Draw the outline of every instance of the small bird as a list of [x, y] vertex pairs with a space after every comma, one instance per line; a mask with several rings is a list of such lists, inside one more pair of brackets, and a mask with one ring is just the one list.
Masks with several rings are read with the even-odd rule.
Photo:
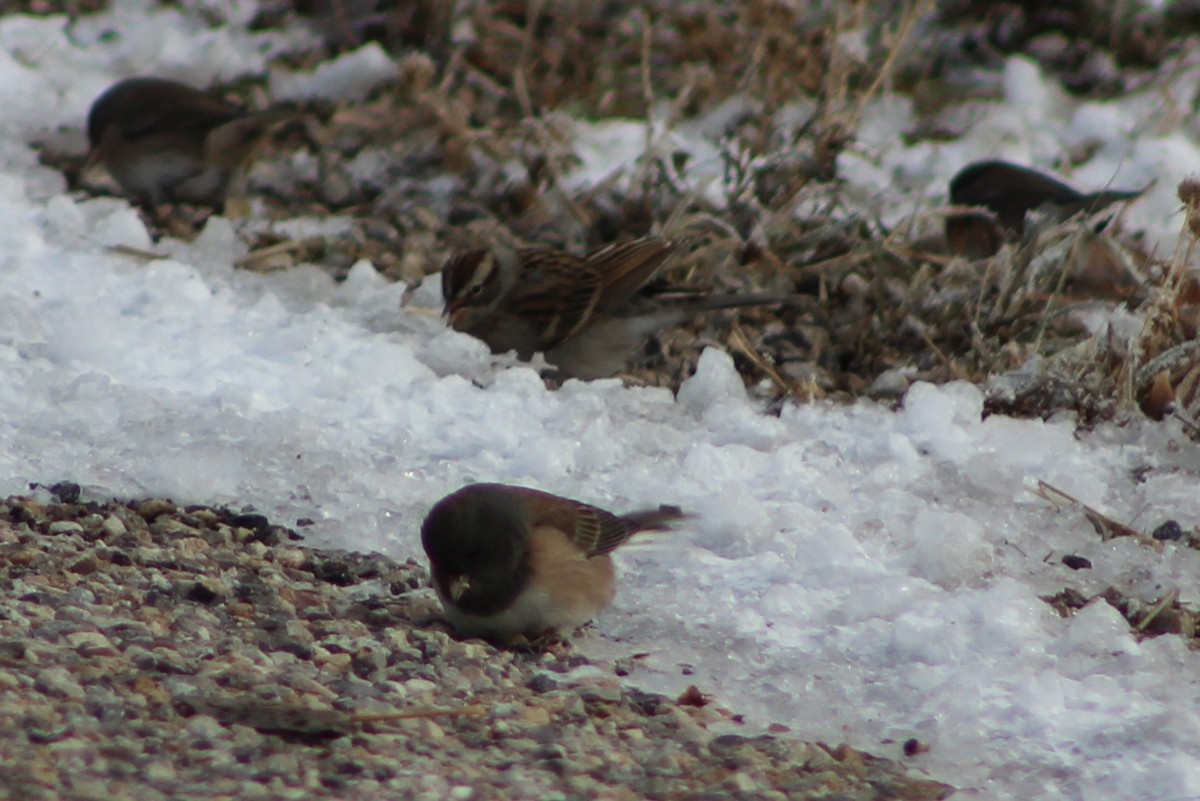
[[279, 126], [302, 116], [299, 111], [273, 110], [249, 113], [226, 104], [184, 83], [152, 77], [133, 77], [112, 85], [91, 105], [86, 128], [91, 146], [87, 166], [101, 162], [121, 187], [149, 210], [168, 202], [185, 202], [222, 207], [231, 189], [242, 176], [266, 137]]
[[967, 165], [954, 176], [949, 185], [949, 200], [954, 205], [983, 207], [994, 214], [999, 223], [999, 229], [986, 214], [956, 214], [946, 217], [946, 237], [952, 251], [974, 258], [984, 258], [994, 254], [1005, 239], [1019, 240], [1024, 233], [1027, 212], [1040, 211], [1056, 221], [1063, 221], [1080, 212], [1096, 212], [1114, 203], [1139, 197], [1144, 190], [1132, 191], [1106, 190], [1085, 194], [1050, 176], [1029, 168], [999, 160], [986, 160]]
[[505, 247], [466, 250], [450, 257], [442, 271], [443, 310], [452, 328], [483, 340], [495, 354], [515, 350], [519, 359], [527, 361], [540, 351], [563, 378], [595, 379], [612, 376], [621, 370], [630, 354], [656, 331], [681, 322], [696, 314], [717, 309], [790, 302], [794, 297], [766, 294], [715, 296], [689, 291], [651, 291], [645, 287], [677, 250], [677, 245], [662, 238], [648, 237], [603, 247], [583, 257], [548, 248], [513, 249]]
[[467, 485], [437, 502], [428, 514], [421, 528], [422, 544], [430, 562], [434, 588], [452, 625], [464, 635], [505, 639], [567, 631], [583, 625], [611, 603], [615, 595], [615, 571], [609, 553], [643, 530], [666, 530], [672, 522], [689, 517], [676, 507], [667, 506], [618, 516], [594, 506], [530, 488], [491, 483]]

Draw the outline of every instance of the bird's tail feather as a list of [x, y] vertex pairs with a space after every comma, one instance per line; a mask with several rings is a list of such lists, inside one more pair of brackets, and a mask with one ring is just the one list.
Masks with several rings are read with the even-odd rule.
[[679, 506], [662, 505], [657, 509], [640, 511], [627, 514], [622, 516], [622, 520], [630, 526], [631, 532], [639, 531], [668, 530], [671, 523], [681, 520], [692, 518], [694, 516], [682, 511]]

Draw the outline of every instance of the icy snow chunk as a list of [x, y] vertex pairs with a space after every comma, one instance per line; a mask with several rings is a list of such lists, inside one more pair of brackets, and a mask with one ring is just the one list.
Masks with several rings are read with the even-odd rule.
[[701, 418], [708, 429], [715, 434], [714, 443], [721, 445], [737, 443], [767, 450], [786, 433], [786, 428], [776, 418], [761, 414], [746, 398], [745, 388], [730, 355], [716, 348], [706, 348], [701, 355], [695, 374], [685, 380], [678, 393], [679, 404]]
[[911, 538], [912, 547], [908, 552], [913, 573], [948, 589], [956, 587], [972, 577], [986, 574], [991, 566], [990, 556], [994, 547], [986, 540], [981, 524], [974, 519], [961, 513], [925, 508], [913, 520], [905, 538]]
[[598, 415], [594, 417], [582, 417], [583, 422], [582, 427], [577, 433], [575, 464], [578, 469], [585, 472], [602, 470], [619, 462], [625, 449], [611, 422], [603, 416]]
[[377, 42], [371, 42], [353, 51], [348, 52], [331, 61], [324, 61], [315, 70], [302, 72], [286, 72], [278, 69], [270, 75], [270, 87], [272, 95], [276, 100], [309, 100], [320, 99], [346, 101], [361, 100], [380, 84], [395, 79], [397, 72], [396, 64], [387, 55]]
[[189, 497], [198, 481], [212, 487], [212, 491], [219, 496], [229, 496], [236, 492], [244, 480], [246, 452], [235, 445], [220, 446], [218, 442], [210, 441], [204, 445], [180, 448], [168, 448], [150, 453], [144, 466], [148, 474], [154, 476], [155, 484], [149, 488], [153, 493], [168, 497]]
[[867, 395], [872, 398], [891, 397], [901, 397], [910, 386], [912, 369], [908, 368], [901, 369], [889, 368], [877, 375], [867, 389]]
[[901, 469], [910, 469], [918, 465], [921, 460], [921, 454], [910, 439], [897, 432], [892, 432], [887, 435], [886, 442], [890, 457], [896, 468]]
[[1115, 608], [1103, 600], [1095, 599], [1065, 621], [1065, 632], [1056, 649], [1069, 653], [1106, 656], [1122, 653], [1137, 654], [1141, 650], [1130, 631], [1129, 624]]
[[47, 79], [45, 71], [30, 68], [29, 64], [40, 65], [57, 48], [55, 43], [37, 40], [63, 24], [61, 20], [37, 19], [25, 16], [9, 16], [0, 20], [0, 97], [4, 105], [3, 119], [0, 123], [0, 130], [7, 131], [10, 136], [17, 131], [41, 130], [45, 127], [42, 110], [46, 104], [46, 98], [56, 95], [56, 90]]
[[[975, 385], [961, 381], [955, 381], [939, 387], [925, 382], [916, 383], [905, 399], [905, 409], [908, 413], [911, 400], [913, 408], [908, 419], [922, 418], [928, 425], [939, 426], [949, 421], [957, 423], [974, 424], [982, 419], [983, 395]], [[929, 414], [937, 416], [937, 420], [928, 419]]]
[[473, 378], [481, 382], [491, 375], [490, 350], [486, 344], [477, 338], [449, 329], [445, 329], [428, 339], [418, 353], [419, 360], [439, 376], [457, 374]]
[[1011, 57], [1005, 64], [1004, 82], [1005, 98], [1008, 104], [1022, 112], [1028, 120], [1034, 120], [1040, 117], [1049, 117], [1067, 106], [1058, 104], [1053, 89], [1045, 79], [1037, 63], [1024, 57]]
[[739, 119], [751, 114], [761, 112], [760, 105], [746, 95], [734, 94], [705, 111], [693, 124], [696, 135], [704, 137], [714, 143], [718, 142], [729, 133]]
[[378, 273], [371, 262], [366, 260], [359, 260], [352, 267], [336, 292], [336, 300], [339, 304], [352, 305], [359, 303], [365, 298], [380, 292], [392, 284], [388, 280]]
[[649, 143], [648, 126], [642, 121], [611, 119], [593, 123], [578, 121], [574, 122], [573, 150], [581, 164], [566, 174], [562, 183], [568, 190], [576, 191], [600, 184], [615, 173], [622, 173], [633, 167], [645, 152]]
[[744, 385], [729, 354], [718, 349], [709, 347], [702, 352], [695, 373], [683, 382], [678, 392], [677, 397], [680, 404], [690, 411], [698, 415], [703, 413], [720, 403], [744, 402], [746, 396]]
[[901, 429], [907, 431], [917, 445], [938, 458], [959, 462], [970, 455], [972, 439], [971, 429], [977, 427], [982, 415], [983, 395], [977, 388], [964, 382], [956, 382], [940, 387], [918, 381], [909, 391], [905, 398], [901, 416]]
[[1133, 342], [1142, 331], [1145, 325], [1145, 319], [1140, 315], [1136, 315], [1122, 306], [1116, 306], [1110, 309], [1098, 306], [1085, 306], [1073, 311], [1071, 318], [1086, 328], [1091, 335], [1110, 336], [1117, 340]]
[[408, 291], [406, 304], [414, 308], [435, 309], [440, 313], [444, 305], [441, 286], [441, 273], [426, 276], [417, 286]]
[[173, 257], [194, 265], [205, 273], [227, 276], [232, 273], [235, 262], [248, 252], [248, 248], [238, 236], [230, 219], [214, 214], [208, 219], [199, 235], [191, 243], [170, 239], [160, 242], [159, 249], [164, 250]]
[[691, 539], [698, 545], [705, 547], [719, 555], [727, 557], [749, 556], [766, 544], [759, 533], [773, 530], [769, 516], [759, 501], [743, 487], [732, 481], [709, 482], [713, 490], [702, 497], [689, 500], [686, 505], [689, 512], [696, 515], [695, 521], [688, 526], [697, 534]]
[[313, 264], [303, 263], [270, 275], [268, 279], [270, 287], [289, 310], [296, 312], [307, 310], [317, 303], [329, 303], [339, 287], [329, 272]]
[[123, 200], [112, 198], [99, 198], [78, 204], [64, 194], [50, 198], [46, 205], [46, 220], [49, 234], [69, 247], [88, 247], [99, 250], [104, 246], [122, 246], [150, 253], [154, 252], [154, 243], [137, 211]]
[[968, 651], [970, 646], [965, 623], [961, 618], [949, 616], [945, 611], [937, 612], [936, 607], [926, 604], [902, 613], [893, 620], [887, 639], [888, 653], [896, 664], [915, 664], [933, 667], [941, 665]]
[[[394, 154], [377, 147], [368, 147], [359, 151], [346, 163], [345, 168], [350, 178], [359, 183], [383, 189], [386, 188], [390, 170], [394, 167], [396, 159]], [[457, 183], [457, 179], [450, 178], [451, 187]]]
[[[1200, 798], [1200, 762], [1184, 749], [1180, 752], [1172, 752], [1162, 756], [1135, 756], [1126, 751], [1116, 754], [1106, 749], [1103, 758], [1106, 768], [1084, 776], [1081, 781], [1081, 798], [1089, 800], [1094, 798], [1145, 799], [1163, 799], [1170, 801]], [[1160, 737], [1164, 726], [1162, 721], [1152, 717], [1137, 738], [1129, 738], [1140, 743]], [[1179, 739], [1184, 742], [1187, 735], [1196, 736], [1195, 730], [1180, 734]], [[1174, 720], [1174, 726], [1186, 725], [1187, 720]]]
[[[1064, 132], [1064, 143], [1074, 147], [1082, 147], [1098, 141], [1106, 141], [1118, 132], [1126, 137], [1135, 132], [1138, 127], [1138, 120], [1124, 113], [1118, 104], [1112, 103], [1088, 102], [1080, 105], [1071, 116], [1070, 124]], [[1083, 184], [1080, 188], [1085, 191], [1100, 190], [1116, 177], [1112, 173], [1101, 176], [1097, 185]], [[1082, 183], [1086, 175], [1094, 175], [1096, 171], [1085, 166], [1072, 177]]]

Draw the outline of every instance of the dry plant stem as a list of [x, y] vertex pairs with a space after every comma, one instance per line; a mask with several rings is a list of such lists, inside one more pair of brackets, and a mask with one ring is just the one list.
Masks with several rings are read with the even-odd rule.
[[521, 52], [517, 67], [514, 71], [514, 88], [524, 117], [532, 119], [534, 115], [526, 75], [529, 63], [529, 56], [534, 47], [537, 23], [541, 15], [543, 6], [543, 0], [531, 0], [527, 5], [527, 18]]
[[954, 377], [959, 380], [969, 381], [970, 377], [952, 360], [948, 357], [929, 335], [925, 327], [921, 326], [919, 330], [922, 338], [925, 343], [944, 364]]
[[[1011, 249], [1002, 249], [998, 254], [986, 260], [986, 266], [975, 297], [975, 306], [972, 318], [992, 323], [1009, 312], [1016, 285], [1014, 264], [1015, 256]], [[996, 297], [994, 301], [989, 302], [988, 293], [991, 288], [996, 289]]]
[[1177, 409], [1172, 412], [1172, 416], [1173, 416], [1190, 429], [1200, 435], [1200, 424], [1186, 416], [1184, 413]]
[[895, 40], [892, 44], [884, 61], [868, 89], [860, 95], [858, 105], [848, 123], [856, 127], [866, 106], [879, 91], [885, 80], [891, 77], [896, 62], [917, 21], [934, 6], [933, 0], [912, 0], [905, 8], [901, 16]]
[[748, 90], [753, 77], [761, 71], [767, 48], [770, 31], [764, 29], [759, 36], [747, 66], [738, 82], [738, 89], [742, 92]]
[[166, 258], [166, 256], [125, 245], [105, 245], [105, 250], [115, 254], [135, 258], [146, 262], [150, 262]]
[[767, 262], [775, 272], [782, 274], [786, 274], [797, 270], [801, 272], [809, 271], [810, 266], [806, 266], [798, 268], [791, 268], [778, 256], [772, 248], [765, 246], [761, 246], [759, 252], [763, 260]]
[[650, 71], [650, 61], [653, 33], [653, 21], [646, 15], [643, 20], [642, 34], [640, 46], [640, 74], [646, 119], [643, 152], [633, 185], [645, 189], [653, 155], [653, 125], [654, 95]]
[[[822, 93], [824, 101], [822, 112], [821, 127], [827, 129], [842, 122], [850, 123], [850, 119], [838, 120], [834, 118], [841, 113], [846, 98], [850, 66], [846, 63], [848, 59], [840, 48], [835, 46], [830, 49], [828, 66], [823, 82]], [[852, 27], [846, 20], [847, 13], [845, 4], [839, 4], [834, 23], [832, 41], [836, 42], [844, 31]]]
[[[862, 253], [847, 253], [807, 264], [788, 268], [796, 274], [823, 273], [827, 270], [842, 267], [852, 267], [868, 261], [873, 258], [872, 254]], [[779, 262], [776, 256], [774, 261]]]
[[1153, 622], [1156, 617], [1163, 611], [1176, 603], [1180, 595], [1180, 588], [1174, 588], [1165, 594], [1161, 600], [1151, 609], [1147, 613], [1145, 617], [1140, 621], [1135, 628], [1136, 631], [1145, 631]]
[[982, 365], [986, 365], [993, 362], [996, 358], [996, 351], [987, 340], [979, 324], [978, 316], [976, 315], [971, 318], [969, 327], [971, 340], [971, 347], [976, 356], [976, 363], [979, 369], [983, 369]]
[[1137, 390], [1142, 391], [1152, 382], [1158, 373], [1164, 371], [1171, 372], [1184, 365], [1200, 359], [1200, 340], [1192, 340], [1178, 345], [1165, 351], [1138, 369], [1134, 383]]
[[1128, 525], [1121, 523], [1085, 504], [1069, 494], [1045, 481], [1039, 479], [1034, 493], [1058, 507], [1069, 505], [1079, 509], [1103, 541], [1121, 537], [1130, 537], [1142, 544], [1160, 552], [1163, 548], [1163, 543], [1150, 537], [1143, 535]]
[[[551, 159], [546, 159], [545, 166], [552, 180], [551, 185], [578, 223], [586, 229], [591, 229], [594, 224], [593, 215], [570, 194], [561, 189], [563, 176], [559, 166]], [[540, 140], [539, 144], [544, 148], [552, 136], [541, 119], [531, 117], [530, 121], [535, 134]]]
[[[1185, 396], [1191, 393], [1186, 389], [1191, 380], [1188, 375], [1196, 364], [1200, 364], [1200, 343], [1193, 341], [1179, 341], [1180, 306], [1191, 279], [1188, 267], [1194, 254], [1200, 225], [1200, 206], [1197, 202], [1194, 185], [1186, 181], [1180, 187], [1180, 197], [1184, 200], [1185, 216], [1176, 248], [1160, 285], [1156, 287], [1154, 297], [1143, 306], [1143, 324], [1135, 340], [1122, 349], [1110, 346], [1109, 351], [1118, 361], [1109, 371], [1119, 388], [1121, 405], [1135, 405], [1151, 391], [1151, 384], [1165, 376], [1169, 392], [1178, 392], [1182, 386]], [[1169, 412], [1195, 432], [1197, 427], [1180, 408]]]
[[[1189, 276], [1188, 266], [1191, 262], [1197, 243], [1194, 232], [1200, 229], [1200, 207], [1188, 202], [1185, 206], [1185, 218], [1181, 227], [1180, 236], [1164, 281], [1139, 334], [1138, 343], [1139, 356], [1144, 353], [1161, 351], [1161, 347], [1152, 347], [1157, 325], [1163, 316], [1173, 317], [1176, 313], [1176, 301], [1183, 291]], [[1157, 372], [1164, 369], [1170, 370], [1192, 357], [1198, 343], [1190, 342], [1180, 344], [1161, 353], [1137, 370], [1135, 382], [1137, 390], [1145, 387]]]
[[782, 375], [771, 361], [762, 355], [753, 347], [740, 324], [735, 322], [732, 328], [730, 336], [730, 343], [764, 373], [785, 393], [799, 396], [798, 387]]
[[439, 97], [444, 98], [449, 97], [450, 89], [458, 79], [459, 74], [463, 71], [465, 52], [465, 46], [459, 45], [453, 49], [443, 71], [442, 79], [439, 83], [436, 91]]
[[301, 249], [305, 243], [297, 240], [286, 240], [281, 242], [254, 250], [241, 257], [234, 262], [236, 267], [249, 268], [257, 262], [285, 253]]
[[1068, 272], [1063, 266], [1070, 263], [1074, 251], [1078, 244], [1080, 238], [1077, 234], [1072, 238], [1072, 242], [1063, 258], [1059, 263], [1058, 276], [1055, 286], [1046, 302], [1043, 316], [1039, 323], [1032, 345], [1032, 353], [1040, 353], [1046, 330], [1053, 316], [1055, 302], [1061, 299]]
[[647, 119], [649, 119], [653, 110], [655, 96], [653, 90], [651, 78], [650, 62], [654, 28], [654, 22], [647, 15], [643, 25], [641, 44], [641, 74], [643, 98], [646, 105]]
[[[980, 312], [980, 318], [993, 323], [998, 320], [1016, 317], [1025, 296], [1018, 292], [1024, 284], [1023, 279], [1029, 266], [1029, 254], [1007, 245], [988, 261], [984, 279], [979, 288], [978, 305]], [[986, 294], [989, 287], [989, 282], [994, 276], [996, 280], [996, 297], [991, 303], [987, 302]]]
[[508, 97], [509, 93], [503, 86], [490, 76], [473, 65], [464, 61], [463, 66], [464, 73], [469, 76], [477, 84], [484, 89], [491, 95], [500, 99]]
[[335, 25], [340, 36], [346, 44], [353, 48], [357, 48], [361, 45], [361, 41], [354, 33], [348, 23], [343, 2], [340, 0], [331, 0], [331, 4]]

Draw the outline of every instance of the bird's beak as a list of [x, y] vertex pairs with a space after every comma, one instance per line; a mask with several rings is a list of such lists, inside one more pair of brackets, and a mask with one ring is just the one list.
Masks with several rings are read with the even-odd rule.
[[453, 577], [450, 581], [448, 589], [451, 600], [458, 603], [463, 595], [470, 589], [470, 581], [468, 576], [463, 575]]
[[455, 330], [461, 331], [470, 328], [473, 317], [477, 316], [478, 312], [470, 306], [460, 301], [458, 301], [447, 304], [443, 312], [443, 316], [447, 319], [449, 326]]

